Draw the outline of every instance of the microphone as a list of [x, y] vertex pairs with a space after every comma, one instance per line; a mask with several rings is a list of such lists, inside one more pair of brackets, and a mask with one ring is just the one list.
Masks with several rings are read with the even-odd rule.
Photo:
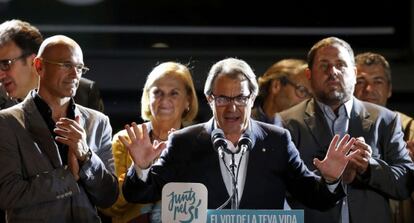
[[224, 133], [221, 129], [217, 128], [213, 130], [211, 134], [211, 140], [213, 144], [214, 149], [218, 151], [221, 157], [222, 157], [224, 151], [225, 152], [229, 154], [233, 154], [232, 153], [228, 148], [227, 145], [227, 141], [225, 140]]
[[[251, 139], [250, 134], [249, 132], [245, 131], [245, 133], [243, 133], [238, 142], [238, 146], [239, 150], [241, 150], [243, 154], [247, 151], [247, 150], [252, 148], [253, 143]], [[239, 152], [238, 150], [237, 153]]]

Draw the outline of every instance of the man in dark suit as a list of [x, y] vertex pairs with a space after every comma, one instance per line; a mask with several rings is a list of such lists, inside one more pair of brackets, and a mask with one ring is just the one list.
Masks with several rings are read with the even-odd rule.
[[308, 54], [308, 62], [309, 68], [305, 71], [311, 81], [314, 97], [303, 102], [285, 111], [280, 114], [285, 126], [290, 132], [293, 140], [306, 164], [313, 169], [311, 165], [314, 157], [321, 158], [325, 156], [332, 136], [336, 134], [348, 134], [358, 139], [352, 150], [359, 150], [356, 156], [351, 159], [343, 175], [343, 181], [347, 196], [335, 207], [323, 212], [306, 208], [299, 202], [291, 200], [289, 204], [295, 209], [305, 209], [305, 222], [332, 223], [339, 222], [343, 223], [350, 222], [354, 223], [377, 222], [390, 223], [391, 217], [388, 198], [401, 199], [408, 198], [410, 194], [413, 166], [405, 146], [401, 129], [401, 123], [397, 114], [374, 104], [363, 102], [353, 97], [356, 78], [356, 71], [353, 51], [349, 44], [337, 37], [330, 37], [320, 41], [313, 46]]
[[118, 195], [118, 184], [114, 173], [113, 158], [111, 148], [111, 137], [112, 131], [108, 117], [97, 111], [75, 104], [73, 99], [80, 77], [89, 69], [84, 65], [82, 50], [76, 42], [68, 37], [59, 35], [50, 37], [43, 42], [36, 57], [33, 62], [36, 70], [40, 77], [38, 89], [30, 92], [22, 102], [12, 107], [0, 111], [0, 130], [2, 137], [0, 144], [0, 207], [5, 210], [8, 222], [100, 222], [96, 207], [107, 207], [114, 203]]
[[[355, 56], [355, 60], [357, 69], [357, 81], [355, 87], [354, 96], [360, 100], [369, 102], [386, 107], [388, 99], [392, 96], [392, 76], [391, 67], [388, 61], [382, 55], [371, 52], [365, 52]], [[414, 222], [414, 200], [412, 199], [408, 199], [403, 201], [397, 201], [391, 200], [390, 202], [391, 210], [393, 215], [394, 223], [410, 223]], [[414, 160], [414, 119], [411, 117], [401, 112], [396, 111], [400, 116], [402, 128], [403, 128], [404, 136], [411, 159]], [[414, 197], [412, 193], [412, 198]]]
[[[338, 144], [339, 137], [334, 137], [329, 154], [321, 161], [315, 159], [315, 164], [322, 173], [321, 179], [308, 170], [301, 160], [287, 130], [271, 125], [256, 121], [250, 118], [252, 105], [258, 92], [258, 86], [255, 75], [249, 65], [241, 60], [230, 58], [218, 62], [212, 67], [207, 78], [204, 91], [214, 116], [210, 121], [174, 132], [170, 135], [167, 148], [158, 161], [149, 168], [154, 158], [158, 156], [165, 147], [164, 142], [151, 145], [146, 126], [133, 124], [125, 126], [131, 142], [124, 137], [119, 137], [132, 156], [135, 165], [145, 171], [141, 172], [135, 171], [134, 165], [130, 168], [123, 186], [124, 197], [130, 202], [146, 203], [158, 200], [163, 186], [169, 182], [196, 182], [204, 184], [208, 190], [208, 209], [215, 209], [223, 205], [232, 194], [232, 178], [225, 166], [234, 155], [235, 162], [241, 164], [236, 166], [238, 195], [235, 200], [237, 205], [231, 208], [254, 209], [282, 209], [284, 204], [285, 192], [289, 192], [312, 208], [325, 209], [331, 207], [343, 196], [342, 187], [338, 186], [338, 181], [349, 160], [356, 153], [347, 154], [355, 140], [347, 136]], [[214, 149], [211, 138], [212, 131], [220, 128], [223, 132], [223, 138], [228, 146], [227, 153], [218, 152]], [[245, 134], [252, 139], [252, 148], [239, 151], [238, 140]], [[226, 162], [220, 160], [221, 154]], [[229, 204], [224, 208], [230, 208]]]

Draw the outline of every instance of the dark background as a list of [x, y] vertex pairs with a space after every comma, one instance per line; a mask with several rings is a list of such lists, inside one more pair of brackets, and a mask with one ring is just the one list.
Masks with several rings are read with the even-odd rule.
[[[267, 0], [245, 1], [149, 0], [145, 1], [71, 0], [52, 1], [40, 0], [33, 1], [21, 0], [0, 0], [0, 21], [16, 18], [25, 20], [38, 27], [45, 37], [57, 34], [64, 34], [76, 40], [84, 51], [85, 63], [92, 69], [85, 77], [96, 81], [100, 88], [105, 104], [105, 113], [110, 116], [114, 131], [121, 129], [124, 124], [133, 121], [140, 121], [139, 109], [141, 92], [146, 76], [157, 63], [172, 60], [190, 65], [200, 98], [201, 113], [197, 120], [202, 121], [209, 117], [210, 112], [202, 95], [203, 86], [209, 67], [215, 62], [227, 57], [235, 57], [246, 60], [254, 69], [258, 76], [262, 75], [267, 68], [277, 60], [293, 57], [305, 59], [307, 51], [316, 41], [328, 36], [337, 36], [349, 42], [356, 53], [371, 51], [383, 54], [390, 62], [393, 72], [394, 93], [389, 103], [389, 108], [403, 111], [414, 117], [414, 107], [412, 101], [414, 97], [413, 20], [413, 4], [411, 0], [399, 1], [386, 0], [382, 1], [300, 1], [296, 0], [282, 1]], [[73, 4], [78, 1], [83, 4]]]

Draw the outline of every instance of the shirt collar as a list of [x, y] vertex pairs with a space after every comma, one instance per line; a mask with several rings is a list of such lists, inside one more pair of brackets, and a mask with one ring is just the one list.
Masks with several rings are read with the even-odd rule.
[[[32, 91], [32, 96], [35, 104], [40, 113], [45, 119], [53, 117], [52, 116], [52, 111], [48, 104], [44, 101], [38, 93], [37, 91]], [[70, 99], [69, 104], [67, 112], [67, 118], [74, 119], [75, 117], [75, 111], [76, 105], [73, 98]]]
[[[344, 112], [348, 119], [350, 119], [353, 106], [353, 97], [351, 97], [351, 99], [347, 101], [340, 106], [338, 110], [338, 114], [340, 117]], [[330, 106], [327, 105], [315, 99], [315, 100], [320, 107], [324, 114], [324, 115], [333, 120], [338, 116], [333, 112], [333, 111]]]

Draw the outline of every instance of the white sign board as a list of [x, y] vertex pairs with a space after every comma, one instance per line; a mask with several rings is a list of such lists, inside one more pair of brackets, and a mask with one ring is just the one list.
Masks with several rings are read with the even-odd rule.
[[162, 217], [162, 222], [176, 223], [205, 223], [207, 220], [207, 188], [203, 184], [197, 183], [168, 183], [163, 187], [162, 194], [162, 207], [161, 211]]

